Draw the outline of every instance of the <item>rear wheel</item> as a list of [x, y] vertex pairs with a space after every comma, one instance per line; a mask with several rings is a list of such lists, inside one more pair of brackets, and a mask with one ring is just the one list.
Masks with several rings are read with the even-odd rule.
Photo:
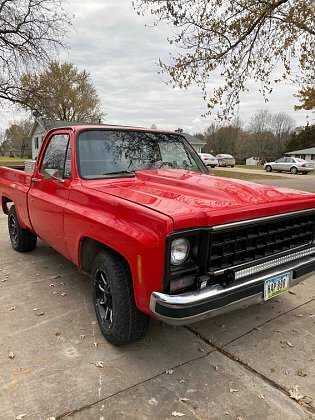
[[272, 167], [269, 165], [268, 164], [265, 168], [266, 171], [268, 172], [272, 172]]
[[293, 174], [297, 174], [298, 173], [298, 169], [295, 167], [291, 167], [290, 172]]
[[18, 220], [16, 212], [15, 206], [12, 206], [9, 211], [8, 218], [8, 227], [11, 244], [14, 249], [19, 252], [29, 252], [33, 250], [36, 246], [37, 240], [37, 236], [31, 232], [22, 228]]
[[108, 252], [99, 252], [94, 261], [92, 270], [93, 288], [93, 298], [97, 319], [102, 333], [107, 340], [113, 344], [118, 345], [126, 344], [136, 340], [144, 336], [149, 322], [149, 317], [138, 310], [135, 304], [132, 282], [129, 271], [124, 262], [118, 257]]

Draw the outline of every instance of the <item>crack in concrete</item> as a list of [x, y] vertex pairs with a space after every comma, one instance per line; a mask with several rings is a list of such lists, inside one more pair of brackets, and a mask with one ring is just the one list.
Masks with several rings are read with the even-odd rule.
[[[62, 414], [56, 416], [56, 420], [60, 420], [65, 418], [70, 417], [74, 414], [81, 412], [94, 406], [98, 404], [106, 401], [114, 397], [124, 393], [144, 384], [150, 382], [150, 381], [160, 377], [165, 374], [165, 370], [143, 381], [141, 381], [128, 387], [114, 393], [91, 403]], [[199, 356], [173, 366], [168, 369], [175, 369], [186, 365], [192, 362], [197, 361], [203, 359], [212, 353], [217, 349], [213, 348]]]
[[[184, 328], [195, 336], [196, 336], [206, 344], [212, 346], [211, 350], [197, 357], [171, 367], [171, 369], [175, 369], [179, 367], [187, 365], [192, 362], [206, 358], [207, 356], [216, 351], [224, 356], [229, 358], [230, 360], [239, 364], [254, 375], [258, 377], [271, 386], [277, 389], [292, 401], [294, 401], [297, 405], [301, 407], [309, 414], [315, 413], [315, 409], [291, 399], [287, 390], [251, 367], [244, 362], [237, 358], [232, 354], [223, 349], [223, 348], [251, 333], [257, 329], [256, 327], [227, 343], [221, 348], [204, 337], [191, 327], [187, 326]], [[114, 397], [122, 394], [126, 392], [160, 377], [166, 373], [164, 371], [143, 381], [139, 382], [110, 395], [83, 406], [57, 416], [55, 420], [61, 420], [88, 409], [98, 404], [106, 401]], [[273, 318], [258, 325], [260, 327], [289, 313], [313, 301], [315, 299], [312, 299], [288, 311], [278, 315]]]
[[[215, 348], [215, 350], [232, 361], [240, 365], [251, 373], [281, 392], [285, 396], [302, 408], [308, 414], [315, 415], [315, 408], [307, 404], [301, 400], [297, 401], [291, 398], [287, 389], [258, 371], [248, 364], [237, 357], [232, 353], [231, 353], [223, 348], [251, 333], [258, 329], [256, 327], [236, 338], [225, 344], [221, 347], [217, 345], [189, 326], [183, 327], [185, 328], [207, 344]], [[290, 310], [260, 324], [258, 328], [267, 324], [272, 321], [277, 319], [293, 311], [314, 301], [314, 299], [312, 299], [300, 305], [295, 308]]]

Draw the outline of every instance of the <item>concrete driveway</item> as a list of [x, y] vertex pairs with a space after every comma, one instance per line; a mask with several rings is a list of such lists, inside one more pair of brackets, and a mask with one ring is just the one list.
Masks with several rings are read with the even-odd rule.
[[23, 419], [73, 418], [77, 420], [96, 419], [172, 419], [178, 417], [188, 419], [306, 419], [315, 417], [315, 277], [268, 303], [199, 323], [189, 327], [175, 328], [152, 321], [148, 336], [137, 343], [120, 348], [113, 347], [102, 338], [97, 325], [92, 305], [89, 278], [78, 273], [73, 265], [42, 243], [31, 254], [18, 254], [11, 249], [7, 234], [5, 215], [0, 217], [0, 420]]

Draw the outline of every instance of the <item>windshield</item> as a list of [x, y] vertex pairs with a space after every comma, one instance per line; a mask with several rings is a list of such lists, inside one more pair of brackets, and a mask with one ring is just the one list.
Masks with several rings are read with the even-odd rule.
[[201, 172], [205, 172], [202, 164], [196, 156], [184, 142], [181, 136], [177, 135], [159, 133], [116, 130], [92, 130], [82, 132], [78, 138], [78, 152], [80, 173], [82, 178], [91, 179], [104, 178], [107, 176], [128, 176], [132, 175], [134, 171], [139, 170], [168, 168], [177, 169], [183, 169]]

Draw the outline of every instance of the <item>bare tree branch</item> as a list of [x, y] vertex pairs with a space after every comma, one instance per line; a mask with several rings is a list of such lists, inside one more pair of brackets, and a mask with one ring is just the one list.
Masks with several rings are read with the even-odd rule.
[[[292, 76], [293, 63], [308, 80], [315, 81], [315, 8], [313, 0], [236, 0], [232, 2], [217, 0], [135, 0], [134, 6], [138, 14], [150, 13], [156, 19], [155, 23], [165, 22], [173, 27], [175, 34], [169, 38], [169, 43], [176, 47], [169, 63], [160, 62], [163, 71], [169, 75], [171, 83], [185, 89], [194, 84], [200, 85], [210, 113], [215, 109], [219, 109], [219, 118], [231, 118], [238, 103], [241, 92], [246, 91], [248, 80], [258, 81], [261, 87], [260, 91], [266, 99], [273, 89], [274, 84]], [[208, 92], [208, 84], [213, 72], [220, 73], [223, 81], [210, 95]]]

